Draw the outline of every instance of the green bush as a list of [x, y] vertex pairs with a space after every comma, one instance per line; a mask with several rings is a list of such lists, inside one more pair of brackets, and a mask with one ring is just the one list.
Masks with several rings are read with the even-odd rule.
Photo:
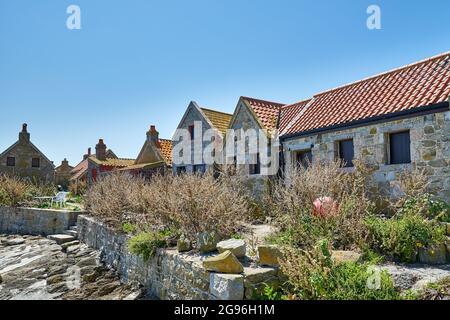
[[398, 213], [400, 215], [415, 213], [420, 214], [429, 219], [433, 219], [442, 222], [450, 222], [450, 204], [447, 204], [446, 202], [436, 198], [429, 194], [425, 194], [415, 197], [411, 197], [407, 199]]
[[445, 229], [436, 221], [427, 220], [419, 214], [408, 213], [388, 219], [379, 217], [370, 217], [365, 220], [372, 238], [372, 247], [382, 253], [401, 262], [415, 262], [419, 248], [431, 246], [431, 245], [441, 243], [445, 241]]
[[400, 298], [400, 294], [395, 289], [391, 278], [387, 272], [380, 272], [379, 288], [372, 288], [368, 285], [371, 281], [374, 274], [367, 264], [361, 264], [350, 262], [338, 264], [333, 262], [329, 245], [327, 241], [322, 241], [311, 251], [306, 251], [295, 249], [286, 249], [284, 258], [281, 262], [281, 270], [288, 277], [288, 282], [284, 289], [287, 296], [294, 299], [307, 300], [395, 300]]
[[128, 243], [128, 247], [131, 253], [135, 254], [142, 257], [146, 261], [152, 257], [156, 252], [157, 248], [162, 248], [167, 246], [165, 235], [159, 232], [142, 232], [135, 236], [130, 239]]
[[371, 283], [371, 278], [374, 274], [367, 264], [361, 264], [350, 262], [338, 264], [334, 263], [331, 257], [330, 248], [327, 241], [322, 241], [311, 251], [306, 251], [295, 249], [286, 249], [284, 258], [281, 262], [281, 270], [288, 278], [288, 283], [285, 289], [288, 297], [304, 300], [393, 300], [400, 299], [400, 294], [395, 289], [391, 278], [387, 272], [380, 272], [379, 288], [372, 288], [367, 284]]

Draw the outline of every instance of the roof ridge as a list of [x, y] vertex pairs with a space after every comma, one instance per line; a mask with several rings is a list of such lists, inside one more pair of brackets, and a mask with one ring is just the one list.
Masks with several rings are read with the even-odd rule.
[[266, 100], [255, 98], [245, 96], [241, 96], [242, 99], [247, 100], [253, 100], [255, 101], [264, 102], [272, 104], [280, 105], [282, 107], [287, 105], [285, 103], [281, 103], [272, 101]]
[[219, 111], [212, 109], [208, 108], [200, 107], [201, 110], [204, 110], [213, 112], [220, 113], [226, 115], [232, 116], [232, 114], [220, 111]]
[[383, 76], [405, 69], [422, 64], [436, 60], [445, 56], [450, 56], [450, 51], [448, 51], [443, 53], [427, 58], [417, 61], [400, 67], [398, 67], [370, 76], [366, 77], [362, 79], [355, 81], [339, 86], [326, 90], [322, 91], [313, 95], [315, 96], [313, 97], [317, 96], [335, 91], [341, 89], [349, 87], [354, 85]]
[[313, 97], [306, 99], [290, 104], [289, 104], [282, 106], [281, 110], [291, 107], [298, 105], [302, 103], [308, 103], [312, 100], [314, 99], [314, 95]]

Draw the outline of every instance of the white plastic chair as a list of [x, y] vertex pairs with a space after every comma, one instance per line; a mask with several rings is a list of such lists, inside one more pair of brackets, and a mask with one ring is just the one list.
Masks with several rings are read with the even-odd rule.
[[61, 209], [65, 205], [68, 192], [58, 192], [55, 197], [54, 196], [51, 200], [51, 207], [53, 207], [53, 204], [54, 202], [60, 205]]

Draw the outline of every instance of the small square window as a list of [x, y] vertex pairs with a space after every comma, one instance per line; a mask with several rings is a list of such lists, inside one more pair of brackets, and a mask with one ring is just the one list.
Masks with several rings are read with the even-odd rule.
[[406, 131], [402, 132], [393, 133], [389, 134], [389, 164], [404, 164], [411, 163], [410, 140], [410, 131]]
[[354, 146], [353, 139], [347, 139], [349, 140], [345, 140], [339, 141], [338, 148], [339, 154], [339, 158], [343, 163], [343, 167], [353, 167], [354, 151]]
[[39, 168], [40, 166], [40, 158], [32, 158], [32, 167], [35, 168]]
[[15, 165], [15, 157], [7, 157], [7, 166], [10, 167], [14, 167]]
[[308, 168], [309, 166], [312, 162], [312, 151], [310, 150], [302, 150], [304, 151], [299, 151], [295, 153], [295, 164], [297, 168]]

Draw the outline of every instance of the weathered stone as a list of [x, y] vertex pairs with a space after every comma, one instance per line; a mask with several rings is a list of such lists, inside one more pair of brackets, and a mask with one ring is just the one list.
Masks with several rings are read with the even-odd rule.
[[279, 260], [282, 256], [282, 254], [280, 250], [277, 246], [273, 245], [262, 245], [258, 247], [259, 264], [262, 266], [278, 266], [279, 264]]
[[335, 250], [337, 251], [332, 251], [332, 258], [335, 263], [339, 264], [347, 262], [357, 262], [361, 259], [361, 254], [353, 251], [345, 251]]
[[211, 273], [210, 278], [210, 292], [213, 296], [215, 298], [219, 300], [242, 300], [244, 296], [244, 277], [241, 275], [219, 274], [215, 273]]
[[58, 234], [54, 235], [50, 235], [49, 234], [48, 239], [55, 241], [55, 242], [60, 245], [65, 243], [74, 241], [76, 239], [72, 236], [63, 234]]
[[181, 237], [177, 242], [177, 248], [178, 252], [186, 252], [191, 250], [192, 249], [192, 245], [190, 241], [187, 239], [183, 237]]
[[59, 283], [65, 280], [65, 279], [64, 275], [60, 274], [58, 274], [51, 277], [47, 278], [47, 285], [52, 285], [58, 283]]
[[427, 134], [431, 134], [435, 132], [434, 127], [432, 126], [428, 126], [424, 127], [424, 133]]
[[9, 246], [20, 245], [24, 243], [25, 243], [25, 239], [21, 238], [15, 238], [11, 239], [7, 239], [6, 241], [6, 244]]
[[223, 241], [222, 241], [217, 244], [217, 248], [220, 254], [221, 253], [222, 253], [228, 250], [229, 250], [238, 258], [240, 258], [245, 257], [246, 251], [246, 244], [244, 240], [236, 239], [231, 239]]
[[97, 261], [95, 257], [88, 257], [81, 259], [76, 265], [81, 268], [87, 266], [95, 266]]
[[205, 253], [212, 252], [217, 250], [217, 244], [220, 240], [220, 239], [219, 235], [215, 232], [202, 232], [197, 235], [197, 249], [201, 252]]
[[104, 296], [109, 294], [119, 287], [120, 286], [120, 282], [116, 281], [118, 282], [109, 283], [101, 287], [97, 290], [97, 294], [100, 296]]
[[447, 253], [447, 249], [444, 243], [440, 245], [437, 245], [430, 248], [420, 248], [419, 251], [419, 262], [424, 263], [432, 265], [441, 264], [445, 264], [447, 260], [446, 257]]
[[208, 258], [203, 261], [203, 266], [206, 270], [221, 273], [237, 274], [242, 273], [244, 269], [242, 265], [234, 255], [231, 251], [226, 251], [216, 256]]
[[68, 242], [61, 244], [61, 248], [63, 249], [67, 249], [69, 247], [74, 245], [78, 245], [80, 242], [77, 240], [73, 240], [75, 241]]
[[260, 283], [277, 276], [278, 271], [277, 268], [265, 267], [254, 268], [250, 268], [246, 267], [245, 269], [244, 267], [244, 277], [247, 282], [257, 284], [255, 283]]

